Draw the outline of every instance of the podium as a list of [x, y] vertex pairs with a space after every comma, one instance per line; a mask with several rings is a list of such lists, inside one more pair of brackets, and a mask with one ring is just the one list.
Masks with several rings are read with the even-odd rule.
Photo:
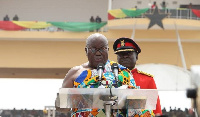
[[57, 97], [56, 102], [56, 106], [60, 108], [76, 108], [80, 109], [91, 108], [105, 109], [106, 111], [106, 116], [110, 115], [111, 109], [144, 109], [155, 110], [156, 108], [157, 99], [158, 95], [158, 91], [155, 89], [127, 89], [107, 88], [60, 88]]

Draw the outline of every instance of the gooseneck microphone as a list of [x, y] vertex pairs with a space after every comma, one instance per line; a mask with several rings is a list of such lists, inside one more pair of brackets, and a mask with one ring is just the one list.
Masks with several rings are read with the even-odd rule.
[[114, 74], [116, 82], [118, 82], [118, 70], [119, 72], [118, 64], [117, 63], [113, 63], [111, 67], [112, 70]]
[[97, 72], [99, 77], [99, 81], [103, 80], [102, 79], [102, 77], [104, 69], [105, 68], [103, 63], [99, 63], [97, 66]]

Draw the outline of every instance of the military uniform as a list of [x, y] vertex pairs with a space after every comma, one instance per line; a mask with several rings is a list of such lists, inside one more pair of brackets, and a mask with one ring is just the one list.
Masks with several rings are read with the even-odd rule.
[[[136, 68], [131, 71], [131, 72], [135, 81], [137, 86], [140, 86], [140, 89], [157, 89], [155, 82], [152, 75], [148, 74], [138, 70]], [[121, 52], [136, 52], [137, 54], [138, 55], [141, 51], [140, 47], [131, 39], [130, 38], [126, 38], [122, 37], [124, 38], [120, 38], [115, 41], [113, 45], [113, 49], [115, 54], [117, 54]], [[154, 114], [161, 114], [162, 116], [162, 112], [161, 109], [159, 96], [158, 95], [157, 101], [156, 110], [153, 110]]]
[[[135, 81], [137, 86], [140, 86], [140, 89], [157, 89], [155, 82], [152, 75], [150, 74], [148, 74], [144, 72], [140, 71], [135, 68], [135, 70], [134, 68], [131, 72]], [[156, 110], [154, 110], [152, 111], [156, 114], [162, 114], [160, 103], [160, 101], [159, 96], [157, 99]]]

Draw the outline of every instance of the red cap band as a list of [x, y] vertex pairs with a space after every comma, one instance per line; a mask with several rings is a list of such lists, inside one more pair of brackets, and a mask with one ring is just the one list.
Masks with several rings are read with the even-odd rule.
[[[127, 42], [126, 41], [124, 46], [129, 46], [134, 48], [135, 49], [137, 48], [131, 43]], [[117, 43], [117, 48], [123, 47], [123, 45], [122, 47], [120, 42], [118, 45]]]

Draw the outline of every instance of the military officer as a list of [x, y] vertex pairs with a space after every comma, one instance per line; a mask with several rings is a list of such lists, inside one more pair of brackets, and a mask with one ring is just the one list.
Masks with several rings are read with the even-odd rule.
[[[117, 55], [117, 59], [118, 63], [128, 68], [132, 74], [137, 86], [140, 86], [140, 89], [157, 89], [156, 84], [154, 80], [152, 75], [138, 70], [139, 69], [135, 68], [136, 62], [138, 59], [138, 55], [141, 51], [140, 47], [136, 44], [136, 42], [129, 38], [123, 38], [125, 37], [117, 39], [114, 43], [113, 46], [114, 53]], [[154, 114], [157, 115], [162, 115], [162, 113], [161, 109], [159, 96], [158, 95], [156, 109], [157, 110], [153, 110]]]

